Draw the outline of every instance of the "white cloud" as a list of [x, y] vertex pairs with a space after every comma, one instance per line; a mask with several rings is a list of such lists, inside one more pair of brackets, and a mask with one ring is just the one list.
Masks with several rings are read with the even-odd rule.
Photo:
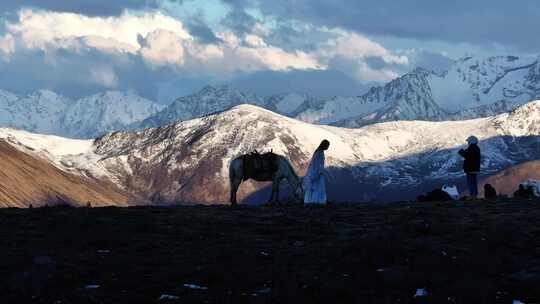
[[106, 88], [114, 88], [117, 86], [118, 82], [118, 78], [115, 72], [109, 67], [93, 67], [95, 68], [91, 68], [90, 73], [91, 79], [97, 84], [101, 85]]
[[[159, 12], [150, 12], [143, 14], [134, 14], [127, 11], [118, 16], [106, 17], [90, 17], [79, 14], [26, 9], [19, 11], [17, 20], [6, 22], [4, 35], [0, 37], [0, 57], [7, 61], [16, 53], [18, 60], [25, 54], [34, 54], [36, 59], [60, 69], [64, 66], [84, 66], [68, 60], [92, 62], [91, 56], [97, 56], [104, 61], [110, 60], [111, 66], [101, 64], [97, 67], [87, 68], [83, 81], [106, 88], [122, 88], [126, 83], [133, 82], [133, 77], [142, 78], [146, 75], [134, 76], [128, 75], [122, 66], [131, 64], [138, 67], [138, 63], [146, 67], [144, 73], [153, 74], [166, 70], [179, 75], [222, 80], [234, 78], [239, 73], [267, 71], [316, 70], [336, 69], [362, 83], [387, 81], [398, 76], [392, 66], [408, 64], [408, 58], [394, 53], [366, 37], [338, 29], [323, 29], [330, 33], [324, 42], [316, 44], [307, 51], [291, 47], [284, 49], [269, 42], [270, 28], [258, 23], [250, 33], [239, 35], [225, 29], [215, 33], [215, 41], [204, 43], [192, 36], [181, 21]], [[367, 63], [368, 58], [378, 57], [387, 66], [375, 69]], [[61, 81], [75, 81], [67, 77]]]
[[[399, 76], [397, 72], [392, 69], [392, 65], [409, 65], [409, 60], [407, 56], [397, 55], [388, 50], [378, 43], [358, 34], [337, 29], [329, 30], [338, 36], [323, 43], [316, 52], [318, 60], [323, 63], [330, 65], [337, 60], [345, 63], [334, 67], [350, 75], [361, 82], [387, 82]], [[386, 66], [382, 68], [378, 69], [371, 68], [367, 62], [371, 58], [379, 58]]]
[[144, 38], [142, 46], [139, 51], [142, 57], [153, 65], [157, 66], [170, 64], [171, 65], [184, 65], [184, 48], [183, 44], [184, 42], [180, 36], [173, 32], [165, 30], [157, 30], [150, 33]]
[[327, 57], [333, 57], [339, 55], [351, 59], [364, 59], [370, 57], [380, 57], [385, 63], [392, 64], [408, 64], [408, 58], [404, 56], [395, 55], [381, 45], [367, 38], [354, 33], [348, 32], [338, 31], [339, 37], [332, 39], [323, 45], [320, 51], [321, 55]]
[[15, 52], [15, 41], [12, 35], [8, 34], [3, 37], [0, 37], [0, 54], [4, 59], [8, 59], [11, 53]]
[[[171, 65], [175, 67], [196, 67], [221, 77], [236, 71], [277, 70], [322, 68], [315, 56], [301, 51], [288, 52], [267, 44], [261, 36], [250, 34], [240, 38], [229, 32], [216, 33], [224, 41], [213, 44], [204, 44], [196, 42], [180, 21], [157, 12], [138, 16], [125, 12], [117, 17], [88, 17], [80, 14], [29, 10], [21, 10], [17, 22], [7, 23], [6, 28], [9, 33], [3, 39], [17, 37], [21, 46], [27, 49], [37, 49], [53, 53], [57, 49], [67, 49], [76, 53], [88, 48], [93, 48], [106, 53], [127, 53], [140, 56], [153, 68]], [[188, 58], [196, 62], [185, 62]]]
[[258, 47], [266, 47], [268, 46], [264, 40], [263, 38], [253, 34], [247, 34], [246, 36], [245, 34], [244, 40], [245, 42], [248, 46], [257, 48]]
[[35, 48], [42, 48], [50, 44], [54, 44], [66, 38], [98, 37], [113, 40], [120, 44], [128, 45], [136, 49], [140, 48], [138, 38], [141, 34], [144, 38], [150, 33], [160, 29], [169, 31], [174, 33], [182, 39], [192, 39], [191, 35], [185, 30], [181, 22], [171, 17], [158, 13], [149, 13], [139, 16], [125, 12], [121, 15], [116, 17], [90, 17], [73, 13], [62, 13], [46, 11], [26, 10], [19, 11], [19, 20], [14, 23], [7, 23], [7, 30], [13, 34], [21, 37], [28, 47]]

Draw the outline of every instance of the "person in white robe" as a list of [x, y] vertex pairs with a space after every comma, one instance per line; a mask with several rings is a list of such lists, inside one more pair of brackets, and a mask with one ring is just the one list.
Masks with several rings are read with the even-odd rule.
[[326, 174], [324, 166], [325, 158], [324, 152], [328, 149], [330, 144], [328, 140], [323, 140], [319, 146], [315, 151], [313, 155], [306, 174], [303, 180], [304, 196], [304, 204], [326, 204], [327, 200], [326, 191]]

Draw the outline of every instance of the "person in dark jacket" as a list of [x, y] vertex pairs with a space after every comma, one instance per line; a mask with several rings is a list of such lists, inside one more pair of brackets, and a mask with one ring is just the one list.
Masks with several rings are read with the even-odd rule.
[[469, 145], [467, 149], [460, 149], [459, 153], [464, 159], [463, 169], [466, 174], [467, 182], [468, 187], [470, 195], [474, 198], [476, 198], [478, 194], [478, 182], [477, 177], [480, 171], [481, 155], [480, 149], [478, 146], [478, 140], [475, 136], [471, 136], [466, 140]]

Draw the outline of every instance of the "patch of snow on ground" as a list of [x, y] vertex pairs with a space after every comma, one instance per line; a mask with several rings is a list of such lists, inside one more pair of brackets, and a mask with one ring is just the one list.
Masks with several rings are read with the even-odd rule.
[[426, 289], [424, 288], [420, 288], [422, 289], [417, 289], [415, 295], [414, 294], [415, 299], [417, 297], [423, 297], [428, 295], [428, 293]]
[[175, 300], [180, 298], [180, 297], [172, 295], [164, 294], [163, 294], [157, 299], [160, 300]]

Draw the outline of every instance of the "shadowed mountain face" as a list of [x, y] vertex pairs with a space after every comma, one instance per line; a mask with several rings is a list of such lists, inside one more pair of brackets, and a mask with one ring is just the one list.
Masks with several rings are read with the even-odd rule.
[[[420, 193], [445, 184], [460, 184], [464, 178], [462, 160], [456, 151], [464, 146], [466, 137], [474, 133], [481, 140], [483, 175], [491, 175], [505, 168], [536, 158], [540, 147], [538, 121], [540, 114], [540, 102], [532, 102], [510, 113], [489, 118], [458, 122], [395, 122], [379, 124], [358, 129], [348, 129], [308, 124], [254, 106], [244, 105], [206, 117], [139, 132], [116, 132], [97, 139], [94, 144], [94, 153], [99, 156], [98, 164], [124, 188], [150, 199], [157, 203], [215, 203], [229, 201], [228, 166], [231, 159], [254, 150], [265, 151], [271, 150], [288, 158], [299, 174], [303, 175], [313, 152], [323, 138], [331, 141], [331, 148], [326, 152], [329, 175], [329, 199], [337, 201], [396, 200], [415, 198]], [[268, 200], [267, 184], [247, 182], [241, 185], [239, 198], [243, 198], [245, 202], [259, 202]]]
[[[271, 150], [288, 158], [299, 175], [303, 176], [313, 153], [323, 138], [332, 143], [326, 154], [326, 165], [328, 169], [328, 198], [336, 202], [356, 202], [372, 200], [384, 201], [413, 199], [421, 193], [446, 184], [461, 184], [464, 179], [462, 159], [456, 151], [465, 146], [465, 139], [471, 135], [479, 137], [482, 154], [482, 176], [490, 176], [506, 168], [538, 158], [540, 147], [540, 101], [535, 101], [518, 108], [512, 112], [486, 118], [464, 121], [438, 122], [405, 121], [384, 123], [353, 129], [308, 124], [252, 105], [242, 105], [206, 117], [137, 132], [114, 132], [92, 141], [82, 141], [42, 136], [11, 130], [4, 130], [6, 138], [15, 145], [34, 147], [36, 155], [44, 155], [57, 167], [67, 172], [112, 182], [124, 189], [156, 204], [223, 203], [229, 200], [229, 164], [232, 159], [255, 150], [262, 152]], [[240, 186], [239, 199], [251, 203], [267, 201], [269, 194], [266, 183], [247, 182]]]
[[34, 206], [65, 204], [80, 206], [86, 206], [89, 201], [94, 206], [104, 206], [108, 205], [127, 206], [134, 197], [119, 189], [110, 182], [99, 181], [67, 173], [57, 168], [45, 160], [20, 151], [0, 138], [0, 158], [2, 162], [0, 173], [0, 207], [28, 207], [30, 203]]
[[489, 183], [496, 188], [497, 193], [511, 196], [518, 188], [520, 183], [529, 180], [540, 180], [540, 160], [535, 160], [513, 166], [505, 169], [492, 176], [488, 177], [482, 181], [482, 186]]

